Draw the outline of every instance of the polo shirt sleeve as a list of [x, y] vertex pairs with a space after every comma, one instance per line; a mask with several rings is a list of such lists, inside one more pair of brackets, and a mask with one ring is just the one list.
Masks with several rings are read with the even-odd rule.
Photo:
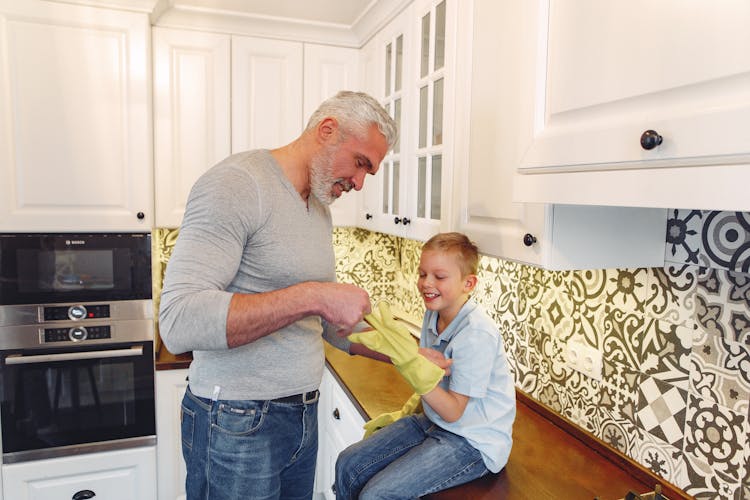
[[453, 391], [471, 397], [481, 398], [485, 396], [491, 377], [500, 339], [499, 334], [481, 329], [475, 329], [470, 326], [465, 330], [459, 333], [451, 342], [453, 363], [451, 370], [449, 388]]

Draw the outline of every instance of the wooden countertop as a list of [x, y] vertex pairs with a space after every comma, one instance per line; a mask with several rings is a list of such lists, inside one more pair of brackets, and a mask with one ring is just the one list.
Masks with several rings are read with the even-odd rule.
[[[581, 499], [620, 500], [629, 492], [642, 493], [653, 491], [654, 485], [660, 484], [666, 497], [672, 500], [692, 498], [680, 490], [564, 419], [520, 391], [517, 391], [517, 415], [513, 430], [514, 443], [508, 464], [499, 474], [491, 474], [467, 484], [425, 497], [426, 500], [485, 500], [502, 498], [508, 500]], [[359, 356], [351, 356], [325, 344], [327, 364], [366, 421], [382, 413], [398, 410], [413, 392], [411, 388], [391, 365]], [[175, 356], [162, 348], [157, 359], [157, 370], [187, 368], [192, 357], [188, 355]]]

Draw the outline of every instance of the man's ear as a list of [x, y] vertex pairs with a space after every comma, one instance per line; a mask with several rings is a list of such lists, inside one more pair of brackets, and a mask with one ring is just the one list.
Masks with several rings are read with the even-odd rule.
[[330, 117], [326, 117], [319, 123], [317, 127], [318, 139], [322, 142], [327, 142], [336, 137], [338, 132], [339, 125], [336, 118]]
[[468, 275], [464, 278], [464, 289], [466, 293], [468, 293], [472, 291], [476, 286], [478, 282], [478, 279], [476, 275], [472, 274]]

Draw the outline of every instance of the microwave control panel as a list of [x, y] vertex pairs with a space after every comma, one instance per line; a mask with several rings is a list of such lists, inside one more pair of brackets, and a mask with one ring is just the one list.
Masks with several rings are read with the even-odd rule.
[[44, 307], [44, 321], [74, 320], [100, 319], [110, 317], [110, 306], [107, 304], [98, 304], [94, 305], [83, 305], [61, 306], [54, 306]]

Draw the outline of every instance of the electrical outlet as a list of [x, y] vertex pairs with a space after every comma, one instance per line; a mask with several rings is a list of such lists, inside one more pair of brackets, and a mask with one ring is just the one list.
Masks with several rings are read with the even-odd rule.
[[573, 369], [598, 381], [602, 381], [602, 353], [597, 349], [578, 341], [570, 340], [567, 345], [567, 364]]

